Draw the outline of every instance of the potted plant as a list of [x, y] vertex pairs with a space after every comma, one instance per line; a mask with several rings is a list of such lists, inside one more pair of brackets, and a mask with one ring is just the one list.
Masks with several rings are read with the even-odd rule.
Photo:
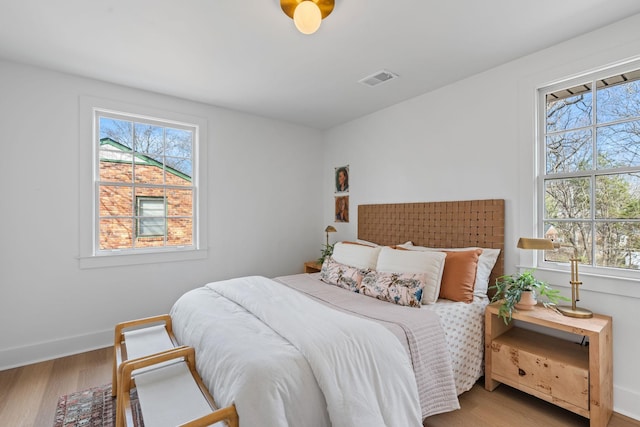
[[331, 256], [333, 252], [334, 245], [332, 243], [331, 245], [327, 243], [325, 246], [324, 244], [321, 250], [321, 257], [317, 260], [318, 264], [322, 265], [323, 264], [325, 259]]
[[533, 275], [533, 270], [528, 270], [518, 274], [508, 275], [502, 276], [496, 279], [496, 284], [489, 289], [496, 289], [496, 292], [492, 298], [492, 302], [503, 300], [499, 308], [498, 315], [503, 318], [506, 325], [512, 320], [512, 315], [513, 311], [518, 309], [531, 310], [537, 302], [537, 297], [544, 297], [543, 305], [547, 307], [552, 304], [556, 304], [560, 300], [568, 301], [568, 298], [560, 295], [559, 290], [554, 290], [546, 283], [536, 279]]

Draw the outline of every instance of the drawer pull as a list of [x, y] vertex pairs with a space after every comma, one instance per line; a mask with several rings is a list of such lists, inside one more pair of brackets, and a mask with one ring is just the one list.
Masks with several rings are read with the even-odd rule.
[[526, 374], [526, 373], [523, 369], [519, 368], [518, 371], [518, 375], [521, 376], [525, 376]]

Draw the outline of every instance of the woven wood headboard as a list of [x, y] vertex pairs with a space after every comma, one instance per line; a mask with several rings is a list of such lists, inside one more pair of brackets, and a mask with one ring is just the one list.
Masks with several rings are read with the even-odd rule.
[[503, 198], [486, 200], [385, 204], [358, 205], [358, 238], [382, 245], [391, 245], [412, 241], [414, 245], [442, 248], [468, 247], [472, 246], [501, 249], [500, 255], [491, 273], [490, 285], [494, 283], [496, 278], [504, 274], [504, 243], [505, 211]]

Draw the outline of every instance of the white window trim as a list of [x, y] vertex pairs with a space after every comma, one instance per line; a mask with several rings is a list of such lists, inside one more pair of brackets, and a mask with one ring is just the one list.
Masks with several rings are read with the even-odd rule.
[[[611, 76], [635, 70], [640, 68], [640, 60], [635, 59], [613, 66], [585, 73], [538, 87], [536, 91], [536, 161], [534, 166], [536, 173], [536, 189], [535, 193], [536, 203], [535, 230], [544, 230], [544, 188], [545, 164], [544, 159], [546, 155], [544, 140], [545, 131], [542, 117], [545, 117], [545, 107], [544, 94], [583, 83], [587, 80], [597, 80]], [[640, 271], [614, 268], [579, 265], [580, 274], [594, 279], [599, 278], [609, 282], [625, 281], [635, 286], [631, 294], [640, 296], [637, 286], [640, 281]], [[539, 270], [551, 272], [569, 272], [569, 263], [546, 262], [541, 254], [535, 254], [534, 262]], [[628, 290], [621, 295], [630, 295]], [[616, 292], [603, 292], [608, 293], [621, 294]]]
[[[79, 186], [79, 268], [96, 268], [201, 259], [207, 258], [207, 181], [207, 122], [205, 118], [91, 96], [80, 96], [79, 103]], [[161, 118], [171, 121], [195, 124], [198, 128], [194, 146], [193, 160], [196, 173], [193, 184], [198, 189], [194, 203], [194, 246], [187, 248], [171, 247], [147, 251], [139, 250], [134, 253], [121, 254], [116, 251], [97, 253], [95, 242], [96, 237], [95, 222], [96, 213], [94, 176], [95, 172], [95, 137], [94, 116], [95, 110], [105, 110], [152, 118]]]

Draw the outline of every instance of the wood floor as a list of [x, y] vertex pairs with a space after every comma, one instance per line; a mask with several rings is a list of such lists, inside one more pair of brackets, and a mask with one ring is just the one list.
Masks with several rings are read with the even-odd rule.
[[[95, 386], [111, 382], [111, 364], [113, 352], [112, 347], [0, 372], [0, 427], [52, 427], [58, 396]], [[476, 384], [471, 390], [460, 397], [461, 410], [430, 417], [423, 424], [427, 427], [588, 427], [590, 422], [586, 419], [503, 385], [492, 392], [486, 392], [480, 384]], [[607, 427], [640, 427], [640, 423], [615, 413]]]

